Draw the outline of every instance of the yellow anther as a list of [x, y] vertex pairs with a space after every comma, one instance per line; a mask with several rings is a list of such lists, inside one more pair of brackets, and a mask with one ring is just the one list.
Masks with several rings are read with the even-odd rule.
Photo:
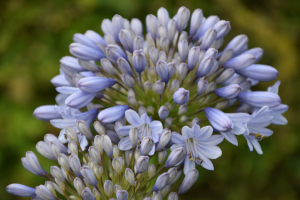
[[256, 138], [261, 136], [260, 133], [258, 133], [256, 134], [255, 135]]
[[190, 156], [190, 161], [194, 161], [195, 160], [191, 157]]

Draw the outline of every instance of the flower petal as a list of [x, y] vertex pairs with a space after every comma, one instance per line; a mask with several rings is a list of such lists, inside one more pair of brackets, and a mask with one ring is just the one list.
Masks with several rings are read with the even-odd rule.
[[190, 160], [189, 156], [186, 156], [184, 163], [184, 174], [186, 174], [189, 170], [194, 169], [195, 169], [195, 162]]
[[163, 128], [162, 123], [159, 121], [152, 121], [149, 125], [151, 128], [152, 132], [153, 132], [157, 134], [161, 132]]
[[184, 143], [180, 143], [182, 144], [173, 144], [170, 148], [171, 152], [172, 151], [180, 147], [184, 147], [183, 148], [185, 147]]
[[211, 136], [213, 132], [213, 130], [211, 126], [204, 126], [206, 127], [202, 127], [200, 131], [196, 137], [196, 138], [201, 140], [206, 139], [208, 139], [210, 136], [211, 138]]
[[124, 151], [127, 150], [131, 149], [132, 147], [131, 141], [129, 137], [126, 137], [124, 138], [119, 142], [118, 147], [119, 149]]
[[182, 135], [178, 134], [174, 133], [176, 134], [172, 133], [172, 135], [171, 139], [173, 143], [178, 144], [184, 143], [185, 140]]
[[222, 152], [220, 148], [216, 146], [206, 145], [197, 145], [199, 150], [200, 150], [203, 155], [211, 159], [215, 159], [221, 156], [222, 154]]
[[150, 156], [154, 155], [155, 151], [155, 144], [153, 144], [153, 146], [150, 152], [149, 153]]
[[148, 113], [144, 113], [141, 117], [141, 120], [143, 123], [150, 124], [151, 121], [147, 114]]
[[209, 159], [199, 152], [200, 159], [204, 160], [203, 161], [201, 165], [203, 168], [210, 170], [214, 170], [214, 167], [212, 163]]
[[127, 110], [125, 113], [126, 120], [132, 125], [137, 126], [142, 124], [142, 121], [139, 116], [136, 112], [130, 109], [131, 110]]
[[118, 134], [122, 135], [123, 136], [128, 136], [129, 134], [130, 129], [135, 126], [123, 126], [121, 127], [117, 130]]
[[193, 132], [193, 130], [187, 126], [184, 126], [182, 129], [182, 135], [184, 139], [194, 138], [192, 137], [194, 137]]
[[76, 123], [75, 119], [52, 119], [54, 120], [50, 120], [50, 123], [55, 127], [61, 129], [65, 128], [69, 126], [74, 126]]
[[226, 140], [235, 145], [238, 146], [238, 142], [236, 136], [234, 134], [226, 132], [220, 132], [225, 138]]
[[217, 145], [221, 143], [223, 141], [224, 137], [223, 135], [213, 135], [211, 136], [207, 139], [206, 139], [199, 141], [200, 140], [196, 141], [200, 143], [200, 144], [211, 145]]
[[249, 141], [250, 141], [257, 152], [259, 154], [263, 154], [261, 147], [259, 143], [255, 137], [248, 137]]

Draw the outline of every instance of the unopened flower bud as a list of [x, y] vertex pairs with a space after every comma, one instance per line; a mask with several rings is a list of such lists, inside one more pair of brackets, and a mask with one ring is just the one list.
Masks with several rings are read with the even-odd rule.
[[158, 59], [166, 62], [167, 60], [167, 56], [165, 51], [160, 51], [159, 54], [159, 58]]
[[228, 21], [222, 20], [218, 22], [213, 26], [213, 30], [214, 28], [217, 32], [216, 40], [223, 37], [230, 31], [231, 27], [230, 26], [230, 22]]
[[157, 192], [157, 191], [161, 190], [165, 187], [168, 182], [170, 178], [170, 176], [168, 172], [164, 172], [166, 173], [161, 174], [157, 179], [152, 189]]
[[95, 198], [89, 187], [87, 187], [82, 191], [81, 196], [83, 200], [95, 200]]
[[197, 63], [199, 58], [200, 53], [200, 49], [197, 45], [196, 47], [194, 47], [189, 50], [188, 57], [188, 64], [187, 66], [190, 71], [193, 70]]
[[169, 76], [168, 65], [165, 61], [159, 60], [156, 64], [156, 70], [158, 75], [162, 80], [163, 82], [167, 83], [169, 80]]
[[101, 199], [101, 195], [97, 189], [95, 188], [93, 188], [93, 192], [92, 190], [94, 196], [96, 200], [100, 200]]
[[151, 137], [144, 137], [142, 140], [141, 147], [140, 149], [141, 155], [146, 155], [150, 154], [150, 152], [153, 148], [154, 143]]
[[82, 166], [80, 170], [82, 175], [83, 175], [84, 178], [87, 183], [93, 186], [97, 186], [97, 181], [93, 171], [89, 166]]
[[184, 149], [181, 147], [178, 148], [172, 151], [168, 157], [166, 162], [165, 163], [165, 167], [171, 167], [176, 165], [182, 162], [184, 158], [186, 153]]
[[170, 130], [167, 130], [163, 132], [158, 143], [157, 144], [156, 149], [157, 151], [161, 151], [169, 142], [171, 138], [171, 134], [172, 135]]
[[234, 98], [239, 94], [242, 89], [238, 84], [232, 84], [230, 85], [216, 89], [215, 92], [216, 95], [220, 97], [222, 97], [226, 99], [232, 99]]
[[114, 145], [113, 148], [113, 154], [114, 158], [120, 157], [119, 156], [119, 149], [117, 145]]
[[228, 68], [237, 69], [242, 69], [248, 67], [254, 63], [255, 61], [255, 56], [251, 54], [242, 54], [236, 57], [232, 58], [226, 62], [224, 63], [224, 67]]
[[50, 149], [48, 144], [42, 141], [41, 141], [37, 143], [36, 146], [37, 151], [42, 155], [47, 158], [51, 160], [55, 160], [56, 158], [52, 153]]
[[54, 200], [56, 199], [49, 190], [46, 186], [42, 185], [36, 187], [36, 192], [35, 192], [37, 197], [42, 198], [40, 199]]
[[185, 40], [180, 40], [178, 43], [178, 50], [181, 61], [184, 62], [186, 60], [189, 50], [188, 46], [188, 42]]
[[190, 30], [189, 32], [191, 36], [195, 35], [201, 24], [203, 18], [203, 14], [201, 9], [196, 9], [192, 14], [190, 24]]
[[130, 168], [126, 168], [125, 171], [125, 177], [129, 184], [131, 185], [135, 185], [135, 177], [134, 173]]
[[145, 81], [147, 82], [144, 82], [143, 86], [146, 92], [147, 91], [150, 89], [151, 89], [152, 85], [149, 81]]
[[133, 53], [132, 62], [135, 69], [137, 73], [139, 73], [143, 72], [147, 64], [147, 61], [144, 53], [143, 50], [135, 50]]
[[163, 198], [166, 194], [168, 194], [170, 190], [170, 185], [166, 185], [161, 191], [161, 194]]
[[177, 29], [179, 32], [183, 31], [186, 27], [188, 23], [188, 21], [190, 17], [190, 13], [189, 9], [185, 8], [187, 7], [181, 6], [183, 7], [180, 7], [177, 13]]
[[53, 156], [57, 159], [57, 157], [58, 157], [61, 152], [62, 154], [60, 147], [59, 149], [59, 145], [55, 142], [50, 142], [49, 147], [51, 152]]
[[126, 59], [125, 59], [121, 57], [119, 58], [118, 58], [117, 62], [119, 69], [123, 72], [121, 73], [126, 73], [132, 76], [133, 74], [132, 70], [129, 64]]
[[117, 200], [127, 200], [128, 198], [128, 192], [125, 190], [119, 190], [116, 192]]
[[77, 123], [77, 127], [79, 131], [83, 134], [89, 139], [93, 139], [94, 137], [90, 130], [90, 129], [86, 123], [85, 121], [81, 120], [80, 119]]
[[11, 194], [18, 196], [27, 197], [32, 197], [36, 195], [36, 190], [37, 189], [33, 188], [20, 184], [18, 184], [14, 183], [16, 184], [11, 184], [6, 187], [6, 191]]
[[155, 83], [153, 86], [153, 90], [156, 91], [159, 95], [163, 95], [162, 94], [164, 90], [164, 85], [162, 81], [160, 80], [156, 82]]
[[36, 156], [33, 152], [29, 151], [27, 152], [26, 153], [26, 157], [22, 158], [22, 163], [25, 169], [36, 175], [41, 176], [48, 173], [40, 166], [40, 164]]
[[180, 80], [184, 80], [186, 77], [188, 70], [187, 64], [185, 63], [180, 63], [178, 68], [178, 72], [179, 74]]
[[106, 56], [109, 60], [113, 62], [117, 62], [118, 58], [121, 57], [127, 59], [127, 56], [126, 55], [121, 48], [117, 45], [109, 44], [108, 46], [107, 44], [106, 51]]
[[156, 171], [156, 168], [154, 164], [150, 164], [148, 168], [148, 174], [149, 178], [151, 178], [155, 175]]
[[109, 180], [105, 180], [104, 185], [104, 191], [106, 194], [106, 195], [110, 197], [112, 195], [113, 191], [113, 183]]
[[135, 151], [134, 154], [134, 159], [137, 160], [138, 160], [141, 155], [141, 151]]
[[68, 170], [70, 169], [69, 164], [68, 158], [65, 154], [61, 153], [58, 157], [57, 160], [60, 165], [63, 169]]
[[96, 130], [98, 134], [102, 135], [105, 134], [105, 129], [103, 125], [98, 121], [95, 121], [93, 125], [94, 125], [94, 129]]
[[51, 181], [47, 181], [46, 180], [45, 185], [54, 197], [58, 197], [57, 196], [54, 186], [52, 185], [56, 183], [52, 183]]
[[74, 128], [69, 126], [69, 127], [66, 128], [66, 134], [68, 138], [76, 143], [79, 143], [78, 136], [78, 135], [75, 130]]
[[100, 139], [100, 142], [103, 148], [108, 156], [108, 157], [112, 157], [113, 155], [113, 149], [111, 139], [106, 135], [102, 135]]
[[188, 106], [185, 104], [184, 104], [180, 106], [178, 112], [179, 115], [181, 115], [187, 112], [188, 110]]
[[181, 105], [185, 104], [186, 103], [189, 101], [189, 93], [190, 93], [189, 91], [184, 89], [185, 88], [180, 88], [174, 93], [173, 97], [173, 101], [178, 104]]
[[172, 82], [171, 87], [173, 92], [177, 91], [179, 89], [180, 85], [179, 81], [176, 79], [175, 78]]
[[156, 39], [158, 31], [158, 23], [157, 19], [154, 15], [150, 14], [151, 15], [147, 15], [146, 19], [146, 23], [147, 29], [151, 35], [153, 39]]
[[152, 200], [162, 200], [162, 196], [160, 192], [160, 191], [155, 192], [154, 190], [152, 197]]
[[103, 58], [102, 60], [101, 58], [101, 65], [104, 71], [111, 75], [115, 75], [117, 72], [113, 65], [112, 64], [107, 58]]
[[178, 194], [175, 192], [171, 192], [168, 196], [168, 200], [178, 200]]
[[94, 145], [99, 151], [101, 155], [103, 152], [103, 148], [101, 142], [101, 136], [100, 135], [96, 135], [94, 139]]
[[137, 162], [135, 166], [136, 170], [136, 173], [141, 173], [145, 172], [148, 168], [149, 161], [149, 157], [147, 156], [140, 156], [137, 160]]
[[155, 47], [151, 47], [153, 48], [150, 48], [149, 52], [149, 56], [151, 61], [155, 66], [158, 60], [158, 51]]
[[266, 105], [270, 107], [271, 108], [273, 108], [281, 104], [281, 100], [279, 96], [277, 94], [270, 92], [244, 92], [239, 94], [237, 98], [240, 102], [247, 104], [254, 107], [262, 107]]
[[132, 52], [133, 52], [133, 41], [130, 31], [126, 30], [127, 29], [122, 29], [119, 33], [119, 38], [122, 45], [127, 51]]
[[159, 164], [163, 163], [163, 162], [168, 154], [166, 149], [164, 149], [158, 152], [158, 162]]
[[92, 146], [90, 146], [88, 150], [89, 152], [89, 154], [94, 161], [99, 164], [100, 162], [101, 164], [101, 159], [100, 152], [96, 147]]
[[103, 167], [99, 165], [95, 165], [93, 168], [93, 171], [97, 178], [100, 179], [103, 173]]
[[137, 35], [134, 39], [133, 46], [133, 50], [138, 50], [143, 49], [143, 44], [144, 42], [142, 37], [138, 36]]
[[195, 169], [191, 169], [186, 175], [180, 187], [178, 192], [179, 194], [183, 194], [188, 191], [191, 187], [196, 181], [198, 178], [199, 174], [197, 170]]
[[228, 80], [234, 75], [235, 71], [234, 69], [230, 68], [228, 70], [227, 68], [224, 72], [223, 70], [222, 74], [214, 81], [218, 84], [223, 83]]
[[112, 161], [112, 165], [115, 171], [119, 174], [120, 174], [123, 168], [124, 164], [125, 163], [123, 158], [121, 157], [117, 157], [119, 158], [114, 158]]
[[195, 124], [200, 125], [201, 124], [201, 120], [199, 118], [195, 117], [192, 121], [191, 123], [191, 127], [193, 127]]
[[171, 126], [173, 121], [174, 120], [170, 117], [168, 117], [167, 119], [166, 117], [165, 123], [165, 127], [167, 127], [167, 128]]
[[200, 46], [200, 50], [205, 50], [209, 48], [213, 43], [215, 40], [217, 35], [217, 31], [212, 28], [211, 28], [209, 29], [208, 29], [202, 38], [202, 42]]
[[73, 184], [74, 182], [74, 186], [78, 193], [79, 194], [81, 194], [85, 187], [85, 186], [84, 182], [79, 178], [77, 177], [75, 178]]
[[57, 180], [64, 181], [65, 180], [62, 174], [60, 169], [56, 166], [51, 166], [50, 169], [50, 171], [53, 177], [59, 179]]
[[129, 135], [132, 146], [135, 147], [137, 144], [138, 136], [139, 132], [137, 127], [132, 127], [129, 132]]
[[164, 106], [161, 106], [158, 112], [160, 119], [164, 120], [165, 119], [167, 118], [169, 114], [169, 110]]
[[77, 155], [78, 155], [78, 147], [76, 143], [72, 141], [69, 141], [68, 146], [68, 148], [71, 154], [73, 153]]
[[127, 87], [132, 88], [134, 84], [134, 81], [132, 77], [128, 74], [123, 74], [122, 73], [121, 78], [123, 82]]

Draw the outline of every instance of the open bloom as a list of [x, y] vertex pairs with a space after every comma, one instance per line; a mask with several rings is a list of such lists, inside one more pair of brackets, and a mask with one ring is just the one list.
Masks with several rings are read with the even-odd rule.
[[273, 133], [273, 131], [265, 127], [269, 126], [271, 123], [273, 118], [272, 114], [272, 110], [270, 110], [268, 106], [264, 106], [264, 107], [257, 111], [254, 111], [251, 116], [250, 120], [247, 122], [246, 129], [245, 133], [243, 134], [247, 141], [247, 143], [250, 149], [250, 151], [252, 151], [254, 147], [257, 152], [257, 153], [261, 154], [263, 153], [260, 145], [258, 141], [259, 141], [264, 138], [271, 136]]
[[[130, 109], [125, 112], [125, 117], [126, 119], [131, 125], [120, 127], [117, 131], [120, 135], [124, 136], [128, 136], [131, 128], [136, 127], [138, 128], [138, 140], [141, 141], [143, 137], [149, 137], [154, 141], [152, 142], [157, 143], [159, 140], [159, 134], [162, 130], [163, 129], [162, 124], [160, 121], [153, 121], [148, 117], [147, 113], [145, 113], [140, 117], [135, 111]], [[119, 144], [119, 148], [122, 150], [128, 150], [132, 148], [132, 144], [130, 138], [131, 137], [126, 137], [121, 140]], [[153, 147], [149, 154], [152, 156], [155, 150], [155, 146], [153, 143]]]
[[208, 159], [215, 159], [221, 156], [222, 152], [220, 148], [216, 146], [224, 140], [224, 136], [220, 135], [212, 135], [213, 131], [212, 126], [206, 126], [201, 128], [196, 124], [191, 128], [184, 126], [182, 129], [182, 135], [178, 134], [172, 134], [172, 140], [175, 144], [170, 149], [173, 150], [179, 147], [184, 147], [187, 153], [186, 157], [184, 161], [184, 173], [186, 174], [189, 170], [194, 169], [196, 164], [200, 165], [205, 168], [209, 170], [213, 170], [214, 168], [212, 162]]

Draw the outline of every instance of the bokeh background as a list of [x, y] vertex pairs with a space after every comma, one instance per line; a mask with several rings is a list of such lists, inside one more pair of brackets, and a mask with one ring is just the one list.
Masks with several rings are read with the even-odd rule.
[[[42, 139], [44, 134], [50, 132], [58, 135], [58, 130], [54, 128], [48, 123], [39, 121], [32, 116], [33, 110], [40, 105], [53, 104], [56, 91], [49, 81], [54, 76], [58, 74], [59, 60], [62, 56], [69, 55], [68, 46], [72, 41], [72, 35], [77, 32], [82, 33], [89, 29], [101, 32], [100, 27], [101, 21], [105, 18], [112, 18], [114, 14], [119, 14], [128, 19], [135, 17], [144, 20], [147, 13], [156, 14], [158, 8], [162, 6], [168, 9], [171, 17], [175, 14], [180, 6], [184, 5], [192, 11], [197, 8], [201, 8], [205, 16], [218, 15], [221, 19], [230, 20], [232, 29], [226, 37], [224, 45], [237, 34], [246, 34], [250, 38], [249, 47], [261, 47], [266, 51], [261, 62], [276, 67], [280, 73], [279, 78], [282, 82], [279, 93], [284, 103], [291, 107], [285, 115], [289, 122], [287, 126], [272, 126], [275, 135], [261, 142], [264, 154], [259, 156], [256, 152], [250, 152], [243, 137], [239, 137], [239, 146], [236, 147], [224, 141], [220, 146], [223, 151], [222, 157], [213, 161], [216, 170], [212, 172], [199, 167], [200, 176], [195, 186], [185, 195], [180, 199], [201, 199], [205, 200], [214, 199], [228, 199], [232, 200], [245, 199], [257, 199], [261, 200], [276, 199], [294, 200], [300, 198], [300, 126], [299, 122], [300, 106], [300, 81], [299, 77], [300, 49], [300, 0], [283, 1], [279, 0], [200, 0], [155, 0], [151, 1], [129, 0], [55, 0], [48, 1], [32, 0], [2, 0], [0, 4], [0, 146], [0, 199], [22, 199], [5, 193], [5, 185], [16, 182], [31, 186], [35, 186], [44, 182], [44, 180], [28, 172], [22, 167], [20, 159], [29, 150], [36, 152], [35, 147], [36, 142]], [[38, 154], [44, 168], [48, 170], [51, 163]], [[258, 89], [265, 90], [271, 83], [261, 83]]]

